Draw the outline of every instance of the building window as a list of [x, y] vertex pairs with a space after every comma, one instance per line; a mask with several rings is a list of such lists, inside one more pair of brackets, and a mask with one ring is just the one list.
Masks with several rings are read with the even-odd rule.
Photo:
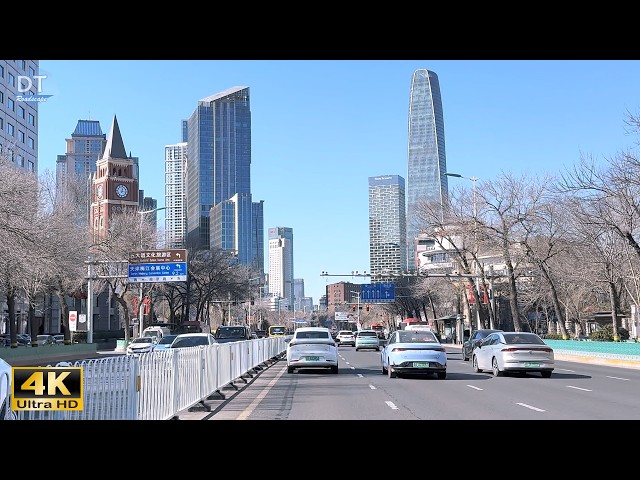
[[35, 126], [35, 116], [31, 113], [29, 113], [28, 116], [28, 121], [29, 125]]
[[10, 123], [8, 123], [7, 126], [7, 133], [12, 136], [14, 136], [14, 125], [13, 125]]
[[17, 163], [20, 167], [24, 168], [24, 157], [22, 155], [18, 154], [17, 157]]
[[24, 107], [23, 107], [19, 105], [18, 108], [18, 114], [20, 118], [24, 119], [25, 117], [25, 111]]
[[33, 161], [29, 161], [28, 164], [28, 169], [30, 172], [34, 172], [35, 170], [35, 166]]
[[25, 71], [26, 69], [26, 61], [24, 60], [20, 60], [20, 66], [22, 71]]
[[4, 93], [0, 91], [0, 104], [3, 104], [4, 102]]
[[9, 72], [8, 75], [8, 83], [13, 87], [15, 87], [15, 78], [13, 74]]
[[4, 122], [3, 118], [0, 117], [0, 131], [4, 131]]
[[7, 100], [7, 109], [12, 110], [10, 111], [15, 111], [15, 103], [13, 99], [9, 98]]
[[25, 134], [24, 132], [19, 130], [18, 135], [18, 137], [21, 143], [25, 143]]
[[29, 69], [29, 75], [31, 78], [35, 77], [35, 70], [34, 68], [30, 66]]
[[4, 78], [4, 67], [0, 65], [0, 78]]
[[35, 147], [35, 143], [33, 138], [31, 137], [29, 137], [28, 140], [28, 145], [30, 149], [34, 149]]

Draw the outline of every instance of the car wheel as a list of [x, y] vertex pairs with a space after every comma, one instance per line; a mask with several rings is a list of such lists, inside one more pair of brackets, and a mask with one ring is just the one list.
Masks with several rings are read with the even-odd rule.
[[294, 373], [294, 368], [289, 366], [288, 368], [287, 366], [287, 372], [290, 373]]
[[492, 361], [492, 369], [493, 375], [497, 377], [502, 375], [502, 373], [499, 369], [498, 363], [496, 358], [494, 357]]
[[331, 373], [334, 374], [338, 374], [338, 366], [332, 366], [331, 369]]
[[552, 374], [552, 371], [542, 371], [540, 372], [543, 378], [550, 378]]
[[357, 349], [356, 347], [356, 351], [359, 351], [358, 347]]
[[397, 373], [393, 371], [393, 370], [390, 364], [389, 365], [387, 371], [389, 379], [390, 378], [397, 378]]
[[472, 367], [474, 372], [476, 373], [480, 373], [482, 372], [478, 365], [477, 357], [474, 354], [472, 357]]
[[437, 378], [441, 380], [447, 379], [446, 378], [446, 372], [437, 372]]

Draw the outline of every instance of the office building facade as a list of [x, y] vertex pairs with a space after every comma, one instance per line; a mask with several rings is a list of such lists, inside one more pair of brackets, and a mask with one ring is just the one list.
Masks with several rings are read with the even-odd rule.
[[0, 154], [6, 157], [22, 170], [38, 173], [38, 110], [39, 102], [30, 100], [34, 96], [42, 93], [38, 90], [44, 87], [39, 74], [39, 62], [35, 60], [0, 60]]
[[289, 227], [275, 227], [268, 230], [269, 290], [270, 294], [277, 297], [286, 299], [287, 310], [291, 310], [294, 308], [295, 296], [294, 289], [293, 244], [293, 230]]
[[256, 273], [262, 274], [264, 270], [264, 259], [259, 257], [264, 248], [257, 244], [264, 235], [258, 229], [262, 222], [262, 202], [253, 202], [251, 195], [251, 116], [249, 87], [234, 87], [202, 99], [182, 129], [187, 136], [186, 230], [187, 246], [198, 248], [220, 248], [232, 250], [241, 264], [257, 269]]
[[407, 266], [410, 271], [415, 271], [417, 264], [416, 253], [414, 248], [417, 235], [422, 233], [418, 213], [422, 202], [436, 202], [443, 207], [448, 198], [448, 183], [446, 175], [446, 160], [444, 122], [440, 86], [437, 74], [427, 69], [418, 69], [413, 74], [411, 82], [408, 122], [408, 165], [406, 183], [407, 209], [406, 219], [407, 241]]
[[372, 283], [379, 282], [388, 282], [391, 275], [403, 273], [407, 270], [407, 264], [405, 182], [404, 178], [398, 175], [384, 175], [380, 176], [369, 177], [369, 230], [370, 270]]

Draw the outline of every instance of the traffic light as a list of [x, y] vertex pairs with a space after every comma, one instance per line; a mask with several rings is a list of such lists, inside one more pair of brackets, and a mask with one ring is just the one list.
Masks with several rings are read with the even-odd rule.
[[354, 311], [356, 311], [356, 307], [354, 304], [352, 307], [352, 311], [356, 312]]
[[366, 311], [370, 311], [370, 305], [366, 305]]

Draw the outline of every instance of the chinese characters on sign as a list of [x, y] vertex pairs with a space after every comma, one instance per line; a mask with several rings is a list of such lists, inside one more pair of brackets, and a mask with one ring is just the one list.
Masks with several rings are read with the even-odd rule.
[[175, 249], [173, 250], [152, 250], [132, 252], [129, 254], [128, 279], [129, 283], [147, 283], [166, 282], [187, 281], [187, 254], [185, 249]]

